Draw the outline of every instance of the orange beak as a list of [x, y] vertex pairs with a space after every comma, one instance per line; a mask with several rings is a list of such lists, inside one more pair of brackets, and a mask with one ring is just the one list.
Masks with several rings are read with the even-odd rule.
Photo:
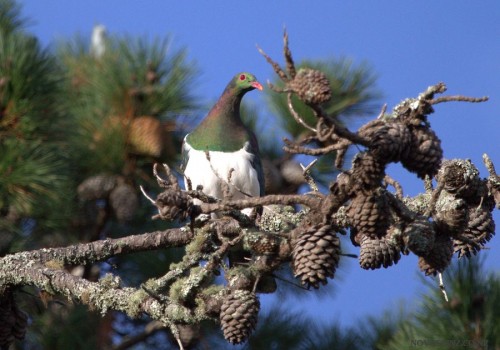
[[261, 91], [263, 90], [263, 87], [259, 82], [255, 81], [256, 82], [252, 82], [251, 85], [253, 87]]

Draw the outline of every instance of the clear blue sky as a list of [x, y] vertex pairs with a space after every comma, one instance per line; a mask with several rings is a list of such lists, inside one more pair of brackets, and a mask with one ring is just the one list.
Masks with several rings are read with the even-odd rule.
[[[101, 23], [107, 27], [108, 33], [157, 36], [173, 35], [175, 46], [188, 46], [189, 58], [195, 60], [201, 72], [195, 93], [206, 102], [216, 99], [232, 75], [243, 70], [251, 71], [263, 82], [274, 77], [272, 70], [255, 49], [256, 43], [274, 58], [282, 62], [282, 31], [285, 24], [289, 32], [291, 48], [295, 59], [321, 59], [342, 55], [352, 57], [357, 62], [368, 61], [379, 75], [378, 86], [384, 94], [384, 100], [390, 108], [406, 97], [413, 97], [430, 85], [442, 81], [447, 83], [449, 95], [490, 96], [490, 101], [482, 104], [450, 103], [438, 105], [430, 120], [433, 127], [441, 139], [446, 158], [471, 158], [483, 176], [488, 175], [480, 157], [487, 152], [496, 163], [500, 173], [500, 4], [499, 0], [467, 1], [408, 1], [394, 0], [364, 1], [234, 1], [229, 0], [203, 1], [43, 0], [23, 0], [24, 14], [34, 22], [29, 28], [46, 46], [59, 38], [68, 38], [77, 33], [89, 35], [94, 24]], [[379, 312], [403, 299], [410, 300], [423, 290], [417, 275], [416, 259], [410, 255], [388, 270], [366, 271], [359, 268], [356, 261], [348, 261], [341, 270], [341, 278], [334, 296], [320, 299], [313, 295], [305, 300], [309, 305], [294, 301], [294, 309], [302, 310], [322, 321], [336, 321], [344, 325], [353, 324], [358, 317]], [[390, 174], [402, 183], [408, 195], [422, 191], [422, 182], [393, 166]], [[487, 264], [490, 269], [500, 270], [500, 236], [490, 242]], [[262, 95], [253, 92], [247, 97], [259, 105], [265, 103]], [[500, 217], [498, 209], [494, 216], [500, 228]], [[277, 301], [265, 299], [265, 304]]]

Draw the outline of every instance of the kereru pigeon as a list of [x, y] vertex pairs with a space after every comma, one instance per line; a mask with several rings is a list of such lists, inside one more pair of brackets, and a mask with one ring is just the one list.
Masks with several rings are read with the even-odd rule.
[[[246, 127], [240, 117], [240, 104], [243, 97], [247, 92], [255, 89], [262, 90], [262, 86], [252, 74], [244, 72], [238, 74], [232, 78], [219, 99], [198, 127], [184, 138], [182, 150], [183, 154], [183, 164], [185, 185], [187, 189], [186, 177], [190, 179], [193, 189], [202, 184], [204, 194], [223, 199], [223, 188], [222, 181], [227, 182], [233, 199], [242, 199], [248, 196], [262, 196], [264, 192], [264, 178], [257, 140], [253, 132]], [[234, 169], [231, 174], [230, 183], [228, 183], [228, 176], [230, 169]], [[246, 209], [242, 211], [248, 215], [252, 209]]]

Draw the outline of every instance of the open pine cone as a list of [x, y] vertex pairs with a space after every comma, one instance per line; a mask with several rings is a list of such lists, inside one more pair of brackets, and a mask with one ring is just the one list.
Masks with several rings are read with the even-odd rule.
[[441, 142], [433, 130], [426, 126], [415, 126], [411, 128], [412, 137], [411, 140], [411, 144], [407, 155], [403, 156], [401, 160], [402, 165], [408, 170], [417, 174], [418, 177], [424, 179], [426, 175], [432, 177], [437, 174], [440, 167], [443, 154], [443, 151], [441, 147]]
[[221, 326], [225, 339], [233, 344], [240, 344], [246, 340], [255, 328], [260, 307], [260, 303], [255, 294], [249, 291], [238, 289], [230, 292], [224, 300], [221, 307], [220, 318]]
[[293, 241], [292, 266], [295, 276], [300, 278], [302, 284], [310, 288], [311, 286], [317, 289], [321, 282], [324, 286], [327, 282], [327, 278], [333, 278], [340, 258], [340, 240], [333, 229], [330, 225], [324, 225], [320, 227], [314, 226], [309, 228], [300, 234], [297, 240]]
[[307, 104], [319, 104], [327, 102], [331, 97], [330, 83], [326, 75], [322, 72], [314, 69], [306, 68], [300, 68], [293, 79], [287, 83], [288, 87], [294, 92], [295, 92], [300, 99]]

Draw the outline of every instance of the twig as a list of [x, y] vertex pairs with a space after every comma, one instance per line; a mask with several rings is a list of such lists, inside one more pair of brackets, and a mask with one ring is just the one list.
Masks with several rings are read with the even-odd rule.
[[144, 331], [138, 334], [133, 336], [129, 336], [125, 337], [123, 341], [119, 344], [115, 345], [111, 350], [123, 350], [131, 348], [132, 346], [142, 342], [155, 333], [160, 330], [164, 328], [163, 324], [160, 322], [155, 320], [150, 322], [145, 326]]
[[349, 253], [340, 253], [339, 255], [351, 258], [353, 258], [357, 259], [358, 257], [358, 255]]
[[296, 76], [296, 71], [294, 63], [291, 52], [289, 48], [289, 45], [288, 34], [285, 27], [284, 30], [284, 39], [283, 37], [284, 43], [284, 54], [286, 65], [287, 73], [291, 76], [289, 77], [293, 78]]
[[418, 99], [419, 100], [429, 100], [433, 98], [434, 94], [439, 93], [444, 93], [447, 89], [446, 85], [442, 82], [430, 86], [423, 92], [419, 94]]
[[364, 145], [362, 146], [369, 147], [369, 140], [366, 140], [362, 137], [357, 134], [352, 132], [348, 129], [340, 124], [335, 119], [328, 117], [324, 111], [320, 106], [316, 105], [310, 105], [314, 112], [318, 118], [323, 118], [330, 123], [334, 129], [334, 133], [341, 138], [346, 139], [351, 142], [357, 144]]
[[172, 323], [170, 326], [170, 329], [179, 346], [179, 350], [184, 350], [184, 348], [182, 342], [180, 338], [179, 331], [176, 325]]
[[301, 285], [297, 284], [293, 282], [283, 278], [275, 274], [272, 274], [273, 277], [281, 281], [289, 284], [300, 289], [302, 289], [310, 292], [311, 290]]
[[496, 172], [495, 167], [490, 157], [486, 154], [486, 153], [482, 155], [483, 161], [490, 175], [490, 177], [497, 178], [498, 176]]
[[379, 114], [377, 117], [377, 119], [381, 119], [385, 114], [387, 109], [387, 103], [383, 105]]
[[337, 151], [335, 159], [334, 166], [338, 169], [342, 169], [345, 161], [345, 156], [347, 152], [350, 142], [349, 141], [346, 145], [338, 150]]
[[310, 148], [302, 146], [295, 144], [290, 140], [286, 138], [283, 138], [284, 143], [287, 144], [282, 148], [287, 152], [297, 154], [302, 154], [316, 156], [331, 153], [335, 151], [342, 150], [345, 148], [345, 144], [334, 144], [321, 148]]
[[309, 185], [311, 188], [313, 192], [319, 192], [319, 190], [315, 182], [310, 173], [310, 169], [317, 163], [318, 159], [314, 159], [307, 167], [304, 167], [301, 163], [300, 165], [303, 170], [303, 175], [306, 181]]
[[296, 194], [292, 195], [287, 195], [281, 194], [279, 195], [269, 195], [262, 197], [255, 197], [244, 199], [229, 201], [225, 200], [215, 203], [203, 203], [199, 205], [201, 212], [207, 214], [216, 211], [220, 211], [239, 210], [252, 207], [276, 204], [285, 205], [292, 205], [301, 204], [311, 208], [319, 209], [323, 197], [318, 198], [318, 197], [299, 195]]
[[445, 286], [443, 282], [442, 273], [440, 273], [438, 274], [439, 280], [439, 287], [443, 294], [444, 298], [446, 302], [449, 302], [448, 296], [446, 291]]
[[145, 198], [149, 200], [153, 205], [156, 205], [155, 199], [154, 201], [145, 191], [142, 185], [139, 186], [141, 191]]
[[387, 184], [392, 186], [395, 188], [396, 192], [396, 197], [401, 200], [403, 199], [403, 189], [401, 185], [394, 179], [388, 175], [385, 175], [384, 180]]
[[464, 96], [458, 95], [454, 95], [456, 96], [445, 96], [434, 99], [428, 101], [431, 105], [438, 104], [444, 102], [456, 101], [467, 102], [476, 103], [485, 102], [489, 100], [489, 97], [487, 96], [482, 97], [478, 98]]
[[291, 97], [292, 97], [292, 93], [288, 92], [287, 97], [288, 107], [292, 115], [297, 122], [304, 127], [309, 130], [315, 133], [317, 132], [317, 130], [306, 123], [298, 114], [294, 109]]
[[257, 48], [260, 54], [263, 55], [268, 63], [271, 64], [276, 74], [280, 77], [282, 81], [287, 82], [289, 81], [289, 79], [286, 74], [281, 68], [278, 63], [277, 63], [270, 58], [257, 44]]

